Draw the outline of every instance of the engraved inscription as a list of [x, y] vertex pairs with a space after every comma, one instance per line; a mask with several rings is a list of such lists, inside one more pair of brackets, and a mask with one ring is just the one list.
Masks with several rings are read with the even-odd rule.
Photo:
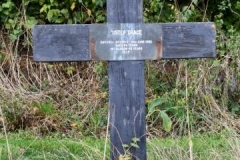
[[139, 30], [110, 30], [110, 34], [113, 35], [142, 35], [142, 30], [141, 29]]
[[148, 44], [152, 45], [153, 43], [153, 41], [151, 40], [139, 40], [137, 41], [133, 40], [129, 41], [124, 40], [122, 41], [118, 40], [114, 41], [105, 40], [101, 40], [100, 43], [101, 45], [108, 44], [112, 44], [111, 48], [110, 46], [110, 51], [122, 51], [123, 55], [125, 53], [129, 53], [133, 51], [142, 51], [145, 45], [146, 46]]
[[158, 52], [157, 45], [156, 47], [156, 42], [162, 41], [162, 30], [161, 25], [157, 24], [128, 24], [109, 24], [105, 25], [101, 24], [95, 25], [90, 28], [90, 39], [95, 39], [95, 46], [94, 53], [91, 53], [91, 55], [97, 55], [91, 57], [98, 57], [98, 59], [109, 60], [135, 60], [152, 59], [156, 59]]
[[151, 44], [154, 42], [151, 40], [147, 40], [131, 41], [121, 41], [117, 40], [119, 41], [100, 41], [100, 44], [114, 44], [110, 48], [111, 51], [122, 51], [122, 53], [130, 53], [132, 51], [141, 51], [143, 50], [143, 46], [140, 45], [147, 44]]

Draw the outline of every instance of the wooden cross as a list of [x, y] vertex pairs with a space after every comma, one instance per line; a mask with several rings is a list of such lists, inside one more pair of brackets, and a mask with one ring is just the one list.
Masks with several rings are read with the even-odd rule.
[[58, 25], [38, 25], [34, 27], [33, 34], [34, 45], [33, 49], [35, 61], [47, 62], [76, 61], [105, 60], [109, 61], [109, 88], [110, 100], [109, 104], [110, 112], [110, 131], [111, 153], [111, 159], [119, 159], [124, 156], [125, 152], [123, 145], [132, 143], [132, 137], [141, 140], [136, 142], [139, 147], [131, 147], [129, 151], [132, 159], [146, 160], [146, 130], [145, 113], [144, 60], [149, 59], [155, 60], [164, 59], [215, 57], [215, 39], [216, 33], [214, 23], [209, 22], [203, 23], [165, 23], [143, 24], [143, 0], [107, 0], [107, 24], [98, 24]]

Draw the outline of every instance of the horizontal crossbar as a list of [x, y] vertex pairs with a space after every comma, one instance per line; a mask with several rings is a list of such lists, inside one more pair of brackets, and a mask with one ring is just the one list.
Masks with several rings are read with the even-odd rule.
[[[81, 24], [71, 25], [36, 25], [33, 29], [33, 56], [35, 61], [44, 62], [72, 61], [106, 60], [118, 60], [120, 59], [98, 58], [94, 58], [94, 56], [91, 56], [91, 43], [90, 39], [91, 35], [90, 30], [91, 26], [97, 24]], [[128, 60], [167, 59], [190, 58], [206, 58], [215, 57], [216, 39], [216, 29], [214, 23], [210, 22], [195, 22], [191, 23], [159, 23], [161, 27], [159, 30], [161, 37], [158, 38], [162, 41], [154, 42], [153, 45], [157, 44], [155, 48], [156, 51], [162, 50], [159, 52], [160, 56], [141, 56], [136, 59], [131, 58], [127, 59], [128, 57], [122, 60]], [[111, 34], [121, 34], [126, 33], [123, 31], [111, 31]], [[134, 32], [128, 32], [134, 34], [142, 34], [139, 29]], [[147, 52], [146, 49], [142, 51]], [[139, 45], [137, 44], [130, 44], [133, 45]], [[151, 30], [146, 32], [151, 32]], [[94, 30], [94, 35], [96, 32]], [[94, 51], [95, 54], [95, 48]]]

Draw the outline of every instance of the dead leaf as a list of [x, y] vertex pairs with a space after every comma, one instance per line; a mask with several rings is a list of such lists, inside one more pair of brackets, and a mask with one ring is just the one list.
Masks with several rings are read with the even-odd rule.
[[130, 160], [131, 158], [131, 157], [127, 155], [123, 156], [125, 155], [120, 155], [119, 158], [119, 160]]
[[91, 16], [91, 10], [89, 9], [87, 9], [87, 12], [88, 16]]
[[78, 123], [73, 123], [70, 125], [72, 128], [76, 128], [77, 124]]
[[73, 11], [74, 10], [76, 5], [75, 6], [75, 2], [73, 2], [70, 7], [71, 10]]

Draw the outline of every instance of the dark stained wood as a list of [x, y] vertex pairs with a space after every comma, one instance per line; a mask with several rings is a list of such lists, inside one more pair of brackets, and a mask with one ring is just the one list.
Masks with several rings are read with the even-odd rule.
[[79, 61], [90, 60], [89, 51], [89, 25], [85, 25], [81, 24], [82, 25], [36, 25], [33, 29], [33, 39], [34, 43], [33, 46], [34, 60], [37, 61], [48, 62], [55, 61], [53, 62], [62, 61]]
[[[125, 153], [122, 145], [126, 144], [130, 145], [131, 139], [135, 137], [140, 139], [139, 148], [131, 148], [129, 152], [133, 155], [132, 159], [146, 160], [146, 139], [145, 104], [144, 61], [109, 61], [109, 83], [110, 105], [110, 131], [111, 153], [111, 160], [118, 160], [120, 155], [124, 155]], [[143, 9], [143, 4], [142, 0], [117, 0], [107, 0], [107, 14], [107, 19], [108, 23], [142, 23]]]
[[[84, 25], [81, 24], [77, 25], [39, 25], [35, 26], [33, 32], [34, 48], [34, 60], [37, 61], [47, 62], [54, 61], [79, 61], [90, 60], [89, 45], [89, 25]], [[165, 59], [188, 58], [196, 58], [211, 57], [215, 57], [215, 42], [216, 32], [214, 23], [210, 22], [192, 23], [162, 23], [163, 38], [163, 53], [162, 58]], [[117, 20], [122, 17], [122, 19], [130, 23], [130, 18], [124, 17], [121, 14], [116, 17]], [[110, 9], [108, 14], [112, 15], [113, 14]], [[117, 6], [112, 6], [116, 11]], [[122, 12], [122, 6], [118, 9]], [[137, 22], [135, 18], [133, 23]], [[121, 3], [117, 1], [116, 4]], [[132, 13], [128, 14], [136, 15]], [[109, 17], [110, 23], [112, 23]], [[141, 13], [139, 10], [139, 14]]]
[[189, 23], [169, 23], [163, 24], [163, 29], [162, 27], [163, 33], [163, 59], [167, 59], [188, 58], [198, 58], [215, 57], [215, 42], [216, 32], [214, 23], [210, 22], [202, 22], [200, 23], [196, 22], [193, 22]]
[[139, 145], [139, 149], [137, 148], [131, 148], [130, 151], [134, 156], [134, 160], [138, 158], [142, 160], [146, 159], [146, 139], [145, 132], [146, 134], [145, 117], [145, 96], [144, 73], [144, 63], [141, 61], [113, 61], [109, 63], [109, 83], [110, 105], [110, 128], [111, 154], [111, 159], [118, 159], [120, 154], [124, 155], [124, 150], [121, 144], [126, 144], [130, 145], [131, 139], [135, 137], [140, 139]]

